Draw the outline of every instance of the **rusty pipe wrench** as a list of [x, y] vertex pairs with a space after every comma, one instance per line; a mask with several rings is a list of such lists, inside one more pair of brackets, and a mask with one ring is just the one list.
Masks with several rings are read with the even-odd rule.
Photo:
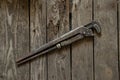
[[101, 33], [101, 28], [98, 22], [93, 21], [93, 22], [90, 23], [86, 25], [79, 27], [78, 27], [75, 29], [74, 29], [67, 33], [62, 36], [60, 36], [60, 37], [55, 39], [55, 40], [49, 42], [37, 49], [33, 51], [29, 54], [21, 58], [16, 61], [17, 65], [20, 65], [29, 61], [39, 56], [47, 53], [53, 50], [63, 48], [61, 47], [66, 46], [72, 44], [74, 42], [84, 38], [85, 37], [90, 37], [94, 36], [93, 30], [96, 30], [97, 33]]

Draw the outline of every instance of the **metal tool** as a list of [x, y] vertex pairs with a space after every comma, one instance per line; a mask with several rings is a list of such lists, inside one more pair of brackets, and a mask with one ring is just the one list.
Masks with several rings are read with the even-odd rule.
[[101, 33], [101, 29], [99, 23], [94, 21], [95, 22], [92, 22], [86, 25], [79, 27], [78, 27], [75, 29], [74, 29], [60, 37], [54, 40], [49, 42], [37, 49], [31, 52], [31, 54], [28, 54], [28, 55], [21, 58], [16, 61], [17, 65], [20, 65], [29, 61], [39, 56], [47, 53], [53, 50], [63, 48], [61, 47], [66, 46], [72, 44], [74, 42], [84, 38], [85, 37], [89, 37], [94, 36], [93, 31], [93, 29], [95, 29], [97, 33]]

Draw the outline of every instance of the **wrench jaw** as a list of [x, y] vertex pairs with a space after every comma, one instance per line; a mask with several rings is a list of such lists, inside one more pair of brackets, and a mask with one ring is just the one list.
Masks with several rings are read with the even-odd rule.
[[94, 29], [99, 35], [101, 32], [101, 28], [99, 23], [95, 21], [92, 21], [92, 22], [84, 26], [89, 29]]
[[85, 27], [84, 26], [84, 31], [82, 32], [83, 36], [87, 37], [91, 36], [90, 37], [94, 36], [94, 34], [92, 30], [93, 29], [89, 29]]

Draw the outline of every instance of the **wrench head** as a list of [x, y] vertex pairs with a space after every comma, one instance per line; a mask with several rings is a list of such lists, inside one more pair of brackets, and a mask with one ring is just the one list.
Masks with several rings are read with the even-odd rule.
[[101, 28], [99, 23], [95, 21], [92, 21], [92, 22], [84, 26], [87, 28], [91, 29], [95, 29], [96, 32], [100, 34], [101, 32]]

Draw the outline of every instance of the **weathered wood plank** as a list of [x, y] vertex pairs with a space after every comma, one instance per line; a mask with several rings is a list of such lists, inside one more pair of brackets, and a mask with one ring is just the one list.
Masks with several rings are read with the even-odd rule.
[[5, 5], [3, 1], [4, 0], [1, 0], [0, 3], [1, 4], [0, 7], [0, 43], [1, 41], [0, 50], [0, 56], [1, 54], [0, 59], [0, 79], [2, 79], [0, 80], [5, 79], [5, 70], [4, 72], [5, 68], [5, 64], [4, 59], [5, 55], [6, 55], [4, 51], [5, 49], [5, 20], [3, 20], [5, 15], [4, 13], [6, 13], [2, 10], [4, 10]]
[[0, 59], [0, 79], [5, 79], [5, 74], [4, 76], [5, 72], [4, 69], [5, 71], [5, 64], [4, 60], [5, 54], [6, 56], [4, 49], [5, 51], [5, 25], [6, 23], [4, 18], [5, 16], [5, 11], [3, 11], [5, 6], [5, 2], [4, 4], [3, 0], [1, 0], [0, 3], [1, 4], [0, 7], [0, 43], [1, 41], [0, 50], [0, 56], [1, 54]]
[[[29, 41], [22, 43], [22, 37], [23, 39], [24, 37], [24, 34], [27, 34], [25, 33], [23, 34], [22, 32], [22, 34], [16, 31], [23, 31], [25, 30], [23, 29], [24, 30], [20, 29], [22, 28], [19, 24], [18, 22], [19, 22], [23, 25], [25, 25], [21, 23], [21, 22], [22, 20], [23, 20], [24, 21], [22, 16], [24, 16], [24, 18], [27, 18], [23, 15], [22, 14], [27, 12], [25, 12], [26, 10], [20, 15], [19, 14], [22, 13], [17, 11], [19, 10], [18, 9], [21, 11], [21, 10], [17, 5], [21, 5], [21, 2], [20, 4], [15, 0], [10, 0], [12, 1], [6, 0], [4, 0], [2, 4], [2, 1], [0, 1], [2, 5], [1, 6], [1, 12], [0, 10], [1, 17], [0, 15], [1, 19], [0, 22], [1, 28], [1, 32], [0, 34], [3, 36], [0, 36], [3, 44], [5, 45], [1, 45], [2, 47], [0, 51], [1, 51], [1, 55], [3, 55], [1, 59], [2, 60], [3, 58], [3, 62], [1, 62], [1, 66], [4, 68], [0, 70], [4, 71], [5, 72], [1, 72], [1, 79], [4, 80], [15, 80], [19, 78], [19, 80], [27, 80], [29, 79], [26, 79], [30, 77], [26, 76], [28, 72], [29, 75], [29, 71], [27, 71], [27, 69], [28, 67], [25, 66], [21, 68], [21, 71], [19, 67], [16, 72], [15, 59], [15, 54], [18, 58], [20, 55], [18, 54], [24, 55], [21, 53], [25, 53], [26, 52], [23, 48], [23, 47], [26, 48], [25, 44], [30, 42]], [[29, 44], [27, 45], [28, 47], [28, 52], [29, 50]], [[25, 6], [22, 6], [22, 10], [24, 7]], [[18, 16], [20, 17], [19, 19], [18, 20]], [[25, 36], [27, 38], [27, 36], [30, 36], [28, 35]], [[23, 40], [24, 41], [26, 41], [26, 39]], [[17, 77], [17, 73], [18, 71], [18, 75]], [[20, 20], [20, 18], [22, 19], [21, 21]], [[18, 15], [17, 14], [18, 12], [19, 13]], [[22, 74], [25, 73], [25, 75]], [[29, 40], [29, 38], [27, 39], [28, 40]], [[25, 1], [24, 3], [26, 3]], [[19, 25], [19, 29], [18, 28]], [[21, 48], [22, 46], [22, 50]], [[2, 51], [3, 49], [3, 53]], [[26, 69], [24, 68], [26, 67]], [[25, 5], [26, 7], [26, 4]], [[18, 23], [18, 26], [17, 24]]]
[[[42, 45], [46, 43], [46, 0], [30, 0], [30, 25], [31, 41], [31, 51], [38, 48]], [[42, 56], [37, 58], [31, 62], [31, 80], [47, 80], [47, 67], [46, 60], [46, 56]]]
[[118, 69], [118, 49], [117, 36], [118, 38], [117, 33], [117, 0], [94, 0], [94, 5], [95, 3], [94, 8], [95, 8], [94, 13], [95, 17], [94, 15], [95, 20], [99, 22], [102, 28], [102, 33], [100, 37], [95, 37], [94, 48], [95, 52], [94, 50], [95, 58], [94, 56], [95, 60], [95, 80], [119, 80]]
[[[47, 41], [50, 41], [63, 34], [69, 31], [69, 0], [47, 0]], [[70, 52], [69, 47], [70, 46], [66, 47], [60, 50], [56, 51], [54, 51], [48, 54], [48, 80], [70, 80]]]
[[117, 20], [118, 33], [118, 52], [119, 50], [118, 56], [119, 60], [118, 58], [119, 62], [118, 60], [118, 66], [119, 78], [120, 80], [120, 0], [116, 0], [118, 1], [117, 4], [117, 18], [118, 22]]
[[5, 4], [5, 8], [4, 8], [6, 12], [5, 13], [4, 19], [6, 19], [5, 22], [6, 20], [5, 29], [5, 48], [6, 46], [5, 52], [6, 56], [3, 58], [6, 59], [5, 74], [6, 72], [6, 80], [9, 80], [7, 79], [12, 80], [16, 80], [17, 75], [15, 63], [14, 56], [15, 58], [14, 51], [14, 29], [16, 21], [15, 22], [16, 18], [16, 13], [17, 13], [16, 9], [17, 11], [16, 4], [17, 6], [17, 1], [13, 0], [12, 1], [6, 0], [4, 0]]
[[0, 80], [16, 80], [16, 75], [17, 75], [15, 63], [14, 56], [15, 58], [14, 53], [14, 41], [13, 37], [14, 31], [13, 32], [14, 28], [14, 26], [16, 25], [14, 25], [16, 17], [15, 19], [16, 14], [15, 16], [16, 12], [16, 4], [17, 4], [15, 0], [10, 1], [6, 0], [1, 0], [0, 3]]
[[[93, 80], [93, 42], [91, 41], [94, 41], [90, 38], [86, 38], [88, 39], [84, 39], [77, 42], [72, 45], [72, 79], [75, 80]], [[76, 28], [77, 27], [88, 23], [92, 21], [92, 0], [73, 0], [72, 3], [73, 3], [72, 6], [72, 28]]]
[[[16, 25], [14, 28], [15, 32], [14, 30], [14, 36], [15, 40], [14, 42], [15, 46], [15, 50], [16, 60], [21, 57], [29, 53], [29, 9], [28, 4], [29, 4], [28, 0], [17, 0], [17, 7], [16, 5], [17, 9], [17, 20], [15, 21]], [[17, 67], [17, 80], [29, 80], [30, 76], [29, 75], [29, 63], [22, 65], [19, 67]]]
[[[0, 35], [0, 39], [1, 43], [0, 48], [0, 56], [1, 54], [0, 59], [0, 66], [1, 64], [0, 69], [1, 69], [0, 72], [0, 79], [5, 79], [5, 75], [4, 77], [5, 71], [4, 72], [5, 69], [5, 64], [4, 60], [7, 61], [4, 59], [6, 54], [4, 50], [6, 49], [5, 44], [5, 38], [6, 40], [5, 35], [5, 29], [6, 25], [5, 27], [6, 22], [4, 18], [5, 18], [6, 14], [5, 16], [5, 4], [2, 0], [0, 3], [1, 4], [0, 7], [0, 12], [1, 10], [0, 17], [0, 32], [1, 30]], [[3, 12], [3, 10], [4, 10], [4, 11]]]

